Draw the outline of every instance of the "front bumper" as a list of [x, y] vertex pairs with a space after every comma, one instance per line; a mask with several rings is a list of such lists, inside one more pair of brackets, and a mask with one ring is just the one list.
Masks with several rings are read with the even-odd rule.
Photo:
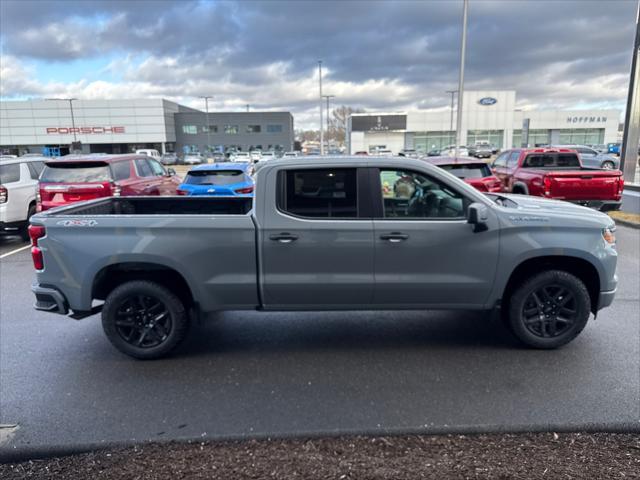
[[621, 208], [622, 202], [621, 200], [617, 201], [613, 200], [568, 200], [572, 203], [602, 211], [603, 212], [618, 210]]
[[601, 291], [598, 298], [598, 303], [597, 310], [602, 309], [611, 305], [614, 299], [617, 289], [609, 291]]
[[21, 233], [19, 231], [27, 225], [27, 221], [15, 222], [4, 222], [0, 221], [0, 234], [8, 234], [8, 235]]
[[33, 284], [31, 288], [36, 297], [36, 302], [33, 307], [38, 310], [65, 315], [69, 314], [69, 309], [68, 304], [63, 294], [54, 288], [48, 287], [43, 287], [38, 284]]

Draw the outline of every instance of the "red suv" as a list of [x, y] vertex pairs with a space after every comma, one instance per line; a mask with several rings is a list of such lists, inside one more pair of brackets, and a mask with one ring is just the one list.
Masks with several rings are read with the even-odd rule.
[[166, 169], [155, 159], [142, 155], [75, 155], [47, 161], [39, 179], [38, 192], [36, 198], [38, 212], [75, 202], [113, 196], [175, 195], [180, 181], [172, 169]]

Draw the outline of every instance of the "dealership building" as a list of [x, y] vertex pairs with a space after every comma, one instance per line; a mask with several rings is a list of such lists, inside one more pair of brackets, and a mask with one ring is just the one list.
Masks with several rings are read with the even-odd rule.
[[[618, 129], [621, 112], [617, 110], [521, 110], [516, 107], [516, 91], [464, 91], [460, 145], [471, 145], [484, 140], [501, 149], [522, 145], [523, 129], [528, 127], [528, 146], [547, 144], [604, 144], [618, 141]], [[443, 109], [388, 113], [374, 113], [354, 114], [350, 117], [347, 136], [349, 153], [364, 151], [372, 153], [378, 150], [390, 150], [396, 154], [404, 149], [414, 149], [420, 151], [438, 150], [446, 146], [454, 144], [457, 113], [449, 108]]]
[[161, 152], [198, 152], [260, 149], [289, 150], [293, 149], [293, 116], [288, 112], [213, 112], [207, 113], [163, 99], [133, 99], [129, 100], [52, 100], [0, 101], [0, 153], [9, 154], [40, 153], [67, 154], [72, 141], [80, 142], [79, 149], [86, 153], [126, 153], [141, 149], [155, 149]]

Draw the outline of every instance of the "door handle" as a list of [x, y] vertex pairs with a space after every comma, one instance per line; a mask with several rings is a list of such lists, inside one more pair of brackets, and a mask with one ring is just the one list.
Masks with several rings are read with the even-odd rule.
[[380, 235], [380, 239], [385, 240], [386, 240], [392, 243], [396, 243], [407, 240], [409, 237], [409, 235], [398, 232], [391, 232], [393, 233]]
[[283, 232], [279, 234], [275, 234], [270, 236], [270, 240], [277, 241], [281, 243], [290, 243], [298, 239], [298, 236], [296, 235], [285, 232]]

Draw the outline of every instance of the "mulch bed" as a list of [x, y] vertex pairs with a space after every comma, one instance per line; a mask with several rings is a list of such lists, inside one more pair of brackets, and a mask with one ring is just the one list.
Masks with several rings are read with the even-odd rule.
[[268, 440], [254, 440], [239, 442], [147, 444], [140, 446], [11, 464], [0, 465], [0, 478], [5, 479], [188, 479], [353, 479], [446, 479], [450, 478], [493, 479], [549, 479], [584, 478], [595, 479], [640, 478], [640, 434], [563, 434], [545, 433], [541, 434], [493, 434], [426, 436], [352, 437], [312, 439]]

